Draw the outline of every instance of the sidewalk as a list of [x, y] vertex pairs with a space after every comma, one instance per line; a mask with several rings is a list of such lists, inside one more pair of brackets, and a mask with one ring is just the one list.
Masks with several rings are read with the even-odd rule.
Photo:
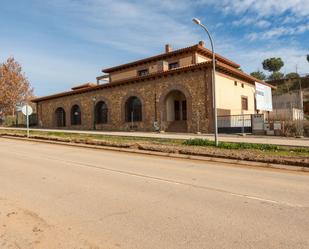
[[[70, 133], [89, 134], [96, 134], [114, 136], [126, 136], [141, 137], [158, 138], [181, 139], [187, 139], [200, 138], [205, 139], [214, 140], [213, 134], [203, 134], [181, 133], [166, 133], [144, 132], [127, 132], [105, 131], [96, 131], [74, 130], [70, 130], [48, 129], [30, 129], [31, 131], [60, 132]], [[309, 147], [309, 138], [292, 138], [273, 136], [263, 136], [249, 135], [243, 136], [235, 134], [219, 134], [219, 141], [230, 142], [258, 143], [261, 144], [270, 144], [288, 146], [294, 146]], [[27, 130], [24, 128], [12, 128], [0, 127], [1, 131], [6, 129], [11, 130]]]

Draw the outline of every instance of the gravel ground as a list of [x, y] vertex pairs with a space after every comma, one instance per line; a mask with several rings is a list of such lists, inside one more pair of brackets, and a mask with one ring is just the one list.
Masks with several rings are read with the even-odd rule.
[[36, 249], [55, 248], [71, 248], [94, 249], [100, 248], [90, 243], [85, 239], [81, 238], [78, 234], [74, 234], [70, 228], [66, 230], [60, 227], [56, 227], [50, 224], [36, 213], [21, 206], [19, 203], [0, 198], [0, 249], [31, 249], [38, 248]]

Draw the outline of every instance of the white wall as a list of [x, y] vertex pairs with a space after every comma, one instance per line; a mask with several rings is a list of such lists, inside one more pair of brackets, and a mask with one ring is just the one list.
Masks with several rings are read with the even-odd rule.
[[167, 121], [170, 122], [175, 120], [174, 105], [174, 99], [172, 95], [171, 95], [167, 98], [166, 102], [167, 114]]

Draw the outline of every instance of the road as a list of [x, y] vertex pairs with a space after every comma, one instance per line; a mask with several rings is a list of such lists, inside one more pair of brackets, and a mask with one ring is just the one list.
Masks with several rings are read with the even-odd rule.
[[[36, 131], [59, 132], [69, 133], [92, 134], [96, 134], [114, 136], [144, 137], [155, 138], [183, 139], [188, 139], [201, 138], [205, 139], [214, 140], [214, 134], [204, 134], [182, 133], [167, 133], [145, 132], [131, 132], [103, 131], [75, 130], [43, 129], [39, 129], [35, 128], [29, 130]], [[219, 134], [219, 141], [230, 142], [239, 142], [250, 143], [267, 144], [280, 145], [284, 146], [309, 147], [309, 137], [303, 138], [282, 137], [276, 136], [260, 136], [250, 134], [243, 136], [236, 134]], [[13, 129], [5, 127], [0, 127], [0, 130]], [[12, 128], [19, 130], [27, 130], [24, 128]]]
[[154, 248], [179, 249], [224, 248], [228, 249], [257, 248], [281, 248], [304, 249], [309, 247], [309, 173], [228, 165], [115, 152], [0, 138], [0, 248], [58, 248], [107, 248], [150, 249]]

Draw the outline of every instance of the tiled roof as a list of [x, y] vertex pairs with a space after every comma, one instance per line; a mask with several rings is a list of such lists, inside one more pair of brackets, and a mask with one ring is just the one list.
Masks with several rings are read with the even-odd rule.
[[[202, 45], [198, 44], [195, 45], [189, 47], [183, 48], [169, 52], [160, 54], [155, 56], [149, 57], [139, 60], [124, 64], [109, 68], [103, 69], [102, 72], [106, 73], [110, 73], [115, 71], [124, 69], [136, 66], [147, 63], [161, 60], [172, 57], [179, 54], [189, 52], [198, 52], [207, 56], [211, 58], [213, 53]], [[218, 54], [216, 54], [216, 58], [217, 60], [233, 67], [238, 68], [240, 67], [240, 65]]]
[[[202, 68], [212, 67], [212, 61], [208, 61], [203, 63], [193, 64], [188, 66], [182, 67], [177, 68], [161, 72], [152, 73], [148, 75], [144, 76], [139, 76], [127, 79], [120, 80], [109, 83], [79, 89], [70, 91], [63, 92], [47, 96], [36, 98], [31, 101], [33, 102], [38, 102], [56, 98], [77, 94], [94, 91], [106, 88], [114, 87], [122, 85], [134, 83], [144, 81], [152, 80], [158, 77], [165, 75], [170, 75], [175, 73], [179, 73], [195, 69]], [[225, 64], [219, 61], [216, 62], [216, 67], [218, 70], [223, 72], [247, 81], [252, 84], [258, 82], [264, 84], [273, 88], [275, 87], [262, 81], [255, 78], [235, 68]]]
[[83, 89], [91, 87], [98, 85], [94, 83], [86, 83], [81, 85], [80, 85], [70, 88], [73, 90]]

